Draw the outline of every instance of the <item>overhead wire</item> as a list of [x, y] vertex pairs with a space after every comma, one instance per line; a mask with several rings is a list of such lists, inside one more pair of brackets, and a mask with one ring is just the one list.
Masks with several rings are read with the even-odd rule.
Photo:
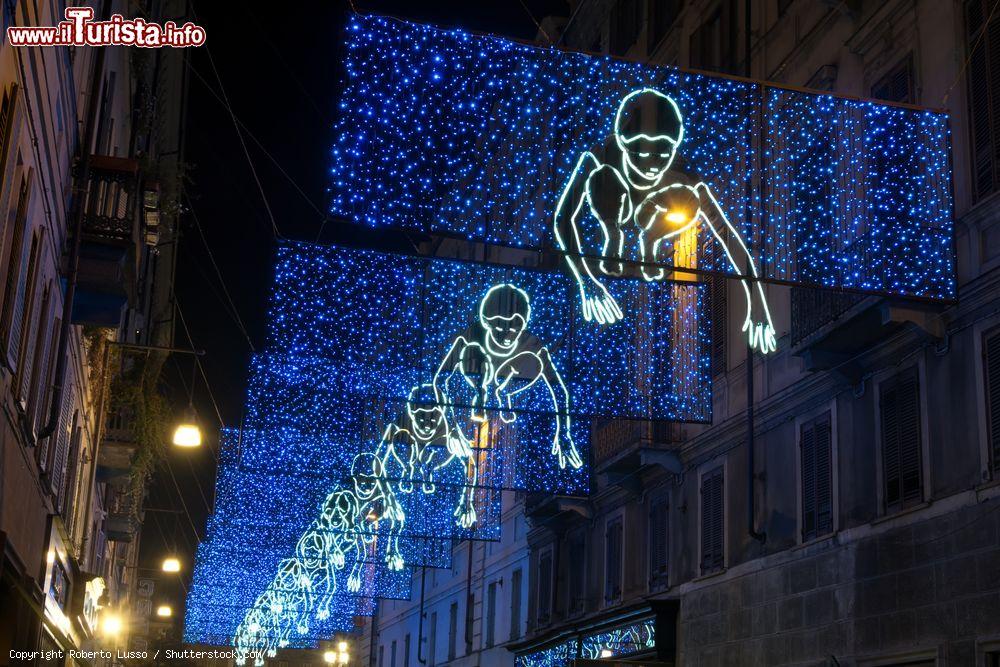
[[188, 209], [198, 231], [203, 244], [206, 250], [222, 291], [227, 301], [232, 314], [238, 327], [245, 338], [249, 347], [252, 352], [256, 351], [250, 336], [227, 287], [227, 286], [204, 232], [187, 192], [183, 192], [183, 196], [188, 205]]
[[[209, 47], [205, 45], [204, 50], [212, 70], [218, 83], [220, 92], [230, 116], [244, 155], [261, 197], [271, 223], [273, 235], [276, 240], [283, 239], [269, 202], [244, 138], [241, 129], [231, 105], [219, 72]], [[198, 18], [192, 3], [191, 10], [196, 22]]]

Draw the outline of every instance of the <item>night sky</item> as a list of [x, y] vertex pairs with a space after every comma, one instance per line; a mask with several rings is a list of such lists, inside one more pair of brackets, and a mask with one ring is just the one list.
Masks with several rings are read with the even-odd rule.
[[[348, 2], [225, 3], [193, 0], [193, 19], [207, 30], [207, 48], [194, 49], [190, 55], [185, 161], [188, 166], [187, 195], [191, 210], [182, 216], [180, 249], [176, 279], [176, 297], [196, 347], [206, 350], [202, 361], [212, 393], [199, 378], [193, 399], [208, 446], [190, 451], [170, 450], [152, 485], [142, 538], [144, 566], [157, 567], [166, 550], [180, 553], [189, 579], [196, 531], [204, 539], [204, 524], [212, 498], [219, 421], [212, 396], [227, 427], [240, 425], [250, 353], [263, 347], [266, 310], [276, 236], [274, 225], [283, 238], [314, 241], [320, 233], [326, 210], [326, 180], [334, 117], [342, 74], [339, 42], [351, 8]], [[537, 34], [534, 19], [571, 13], [566, 0], [524, 0], [489, 0], [411, 1], [353, 0], [360, 13], [386, 14], [417, 21], [532, 40]], [[192, 371], [190, 357], [176, 355], [168, 364], [165, 378], [172, 403], [179, 409], [185, 404]], [[166, 582], [158, 585], [157, 601], [173, 598], [175, 608], [182, 609], [181, 589]], [[225, 96], [239, 121], [250, 159], [249, 163], [228, 110], [219, 99]], [[178, 320], [174, 342], [183, 348], [190, 344]], [[336, 240], [338, 230], [328, 222], [322, 239]], [[250, 161], [267, 199], [267, 207], [256, 184]]]

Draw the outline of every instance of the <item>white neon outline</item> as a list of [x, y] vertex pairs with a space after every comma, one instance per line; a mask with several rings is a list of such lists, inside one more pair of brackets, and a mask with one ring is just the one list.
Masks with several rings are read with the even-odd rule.
[[[557, 202], [553, 218], [553, 231], [558, 247], [566, 253], [565, 260], [579, 289], [582, 314], [585, 320], [607, 325], [623, 319], [622, 309], [595, 272], [594, 261], [587, 258], [578, 221], [586, 203], [590, 217], [597, 221], [604, 239], [595, 271], [607, 276], [621, 275], [621, 260], [625, 259], [624, 228], [631, 221], [638, 230], [638, 248], [642, 263], [640, 273], [647, 282], [662, 280], [667, 276], [666, 266], [654, 266], [660, 245], [701, 224], [707, 226], [737, 275], [745, 270], [734, 257], [733, 251], [713, 220], [717, 215], [736, 241], [752, 277], [740, 279], [746, 298], [746, 313], [741, 329], [746, 334], [749, 346], [765, 355], [777, 350], [776, 334], [765, 292], [751, 254], [742, 236], [726, 215], [708, 184], [702, 181], [693, 186], [677, 181], [664, 185], [660, 184], [672, 167], [684, 135], [683, 117], [677, 104], [670, 96], [651, 88], [641, 88], [626, 95], [619, 104], [614, 121], [614, 139], [621, 155], [621, 171], [612, 165], [603, 163], [590, 151], [584, 152], [577, 161]], [[677, 138], [666, 134], [623, 136], [621, 124], [626, 107], [637, 95], [650, 94], [668, 102], [677, 115], [679, 130]], [[652, 238], [647, 238], [656, 216], [671, 213], [657, 203], [656, 196], [676, 188], [687, 188], [699, 204], [688, 223]], [[641, 140], [666, 141], [672, 145], [664, 166], [654, 177], [648, 177], [630, 163], [627, 146]], [[618, 195], [621, 204], [615, 218], [607, 221], [595, 205], [591, 185], [597, 175], [609, 171], [623, 189]], [[569, 209], [570, 194], [580, 190], [581, 194]], [[567, 225], [572, 235], [569, 240], [563, 237], [562, 227]], [[641, 184], [632, 179], [632, 170], [644, 180]], [[633, 195], [644, 197], [638, 205], [633, 205]], [[754, 317], [754, 302], [759, 303], [760, 315]], [[756, 285], [756, 302], [750, 284], [751, 279]]]
[[[516, 420], [514, 397], [543, 380], [555, 409], [555, 431], [551, 450], [561, 469], [582, 467], [583, 462], [571, 437], [570, 394], [546, 346], [526, 350], [525, 339], [532, 310], [529, 294], [511, 283], [500, 283], [487, 290], [478, 306], [480, 333], [479, 342], [457, 335], [430, 383], [411, 388], [405, 408], [409, 429], [390, 422], [374, 452], [360, 452], [351, 463], [351, 489], [336, 489], [327, 496], [316, 519], [297, 541], [293, 558], [282, 560], [277, 574], [245, 614], [233, 637], [237, 663], [243, 665], [253, 650], [273, 657], [278, 649], [289, 645], [292, 628], [301, 634], [308, 632], [310, 616], [315, 608], [319, 620], [329, 617], [329, 606], [337, 589], [336, 574], [347, 567], [347, 551], [353, 551], [353, 563], [347, 578], [347, 589], [355, 594], [362, 590], [362, 574], [368, 555], [377, 552], [377, 535], [386, 535], [383, 561], [392, 570], [400, 570], [406, 565], [398, 543], [407, 518], [396, 494], [412, 494], [419, 479], [423, 494], [435, 493], [434, 477], [437, 472], [456, 463], [462, 465], [465, 479], [453, 515], [457, 526], [470, 530], [478, 520], [474, 502], [478, 481], [478, 467], [474, 447], [459, 424], [448, 385], [456, 372], [475, 395], [469, 421], [483, 421], [489, 395], [500, 407], [500, 419], [508, 424]], [[501, 290], [512, 290], [525, 311], [508, 315], [486, 313], [489, 300]], [[433, 443], [442, 441], [448, 456], [441, 462], [434, 461]], [[505, 332], [514, 336], [497, 337], [495, 322], [506, 323]], [[474, 355], [482, 364], [478, 380], [473, 377]], [[390, 465], [404, 472], [396, 479], [387, 475]], [[433, 392], [433, 405], [420, 400], [421, 395]], [[408, 455], [400, 455], [402, 445], [408, 445]], [[255, 665], [261, 667], [263, 658], [256, 658]]]

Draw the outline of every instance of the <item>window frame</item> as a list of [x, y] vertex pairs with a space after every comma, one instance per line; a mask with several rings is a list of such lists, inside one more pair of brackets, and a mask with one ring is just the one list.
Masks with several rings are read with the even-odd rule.
[[[931, 500], [930, 458], [928, 444], [928, 427], [927, 384], [923, 359], [919, 359], [916, 363], [884, 373], [875, 381], [873, 395], [875, 423], [875, 432], [877, 440], [875, 473], [876, 471], [877, 511], [880, 518], [907, 512], [925, 505]], [[906, 373], [914, 373], [917, 383], [920, 434], [918, 443], [920, 456], [921, 498], [917, 501], [903, 501], [890, 507], [887, 502], [887, 492], [885, 476], [884, 438], [882, 410], [882, 396], [885, 385], [896, 382]]]
[[[555, 548], [551, 544], [539, 549], [535, 570], [539, 575], [535, 583], [535, 622], [537, 627], [545, 627], [553, 622], [554, 590], [554, 582], [556, 577], [555, 564]], [[541, 575], [543, 559], [548, 559], [549, 567], [548, 585], [545, 594], [547, 601], [546, 615], [542, 615], [542, 587], [543, 581]]]
[[[836, 534], [840, 530], [839, 495], [839, 440], [836, 399], [797, 417], [795, 421], [796, 505], [796, 536], [797, 544], [802, 545], [822, 541]], [[831, 531], [806, 540], [803, 535], [803, 489], [802, 466], [802, 435], [803, 427], [822, 419], [824, 415], [828, 416], [830, 428], [831, 510]]]
[[[604, 526], [605, 546], [604, 550], [603, 585], [603, 607], [607, 608], [619, 605], [624, 600], [626, 539], [624, 510], [620, 509], [606, 516]], [[611, 553], [610, 532], [615, 525], [620, 527], [621, 534], [618, 558], [618, 586], [617, 597], [609, 595], [610, 573], [609, 553]]]
[[[670, 553], [671, 542], [670, 535], [670, 530], [672, 526], [671, 515], [671, 499], [669, 490], [664, 490], [650, 497], [647, 524], [647, 558], [648, 592], [664, 591], [670, 587], [671, 562]], [[662, 572], [653, 573], [654, 529], [654, 508], [659, 504], [663, 504], [663, 519], [665, 523], [664, 534], [665, 543], [664, 548], [665, 566]]]
[[[729, 563], [726, 531], [729, 524], [727, 507], [728, 495], [726, 491], [726, 480], [730, 478], [728, 467], [728, 458], [720, 462], [712, 461], [706, 464], [699, 470], [697, 492], [697, 499], [698, 511], [697, 515], [698, 551], [697, 569], [699, 578], [713, 576], [726, 571]], [[704, 483], [706, 478], [713, 475], [721, 471], [722, 478], [720, 503], [721, 507], [721, 541], [722, 561], [720, 565], [712, 569], [706, 569], [704, 561], [704, 513], [705, 509], [704, 494]]]

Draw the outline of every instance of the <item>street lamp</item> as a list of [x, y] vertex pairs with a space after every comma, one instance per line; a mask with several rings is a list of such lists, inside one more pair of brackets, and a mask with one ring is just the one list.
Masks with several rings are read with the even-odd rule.
[[325, 651], [323, 656], [324, 660], [327, 664], [335, 664], [337, 657], [337, 652], [330, 650]]
[[163, 572], [174, 573], [179, 573], [181, 568], [180, 561], [175, 557], [168, 557], [163, 560], [161, 568]]
[[349, 660], [349, 655], [347, 649], [347, 642], [341, 640], [338, 644], [338, 649], [337, 660], [338, 664], [342, 665], [346, 665]]
[[192, 448], [199, 447], [202, 443], [202, 436], [193, 407], [190, 403], [184, 417], [177, 426], [173, 434], [172, 442], [175, 446], [187, 448]]
[[172, 615], [172, 608], [168, 605], [161, 605], [157, 608], [156, 613], [157, 617], [162, 618], [170, 618]]
[[102, 630], [104, 635], [109, 638], [117, 637], [121, 633], [123, 626], [123, 620], [119, 615], [109, 611], [105, 613], [102, 622]]

